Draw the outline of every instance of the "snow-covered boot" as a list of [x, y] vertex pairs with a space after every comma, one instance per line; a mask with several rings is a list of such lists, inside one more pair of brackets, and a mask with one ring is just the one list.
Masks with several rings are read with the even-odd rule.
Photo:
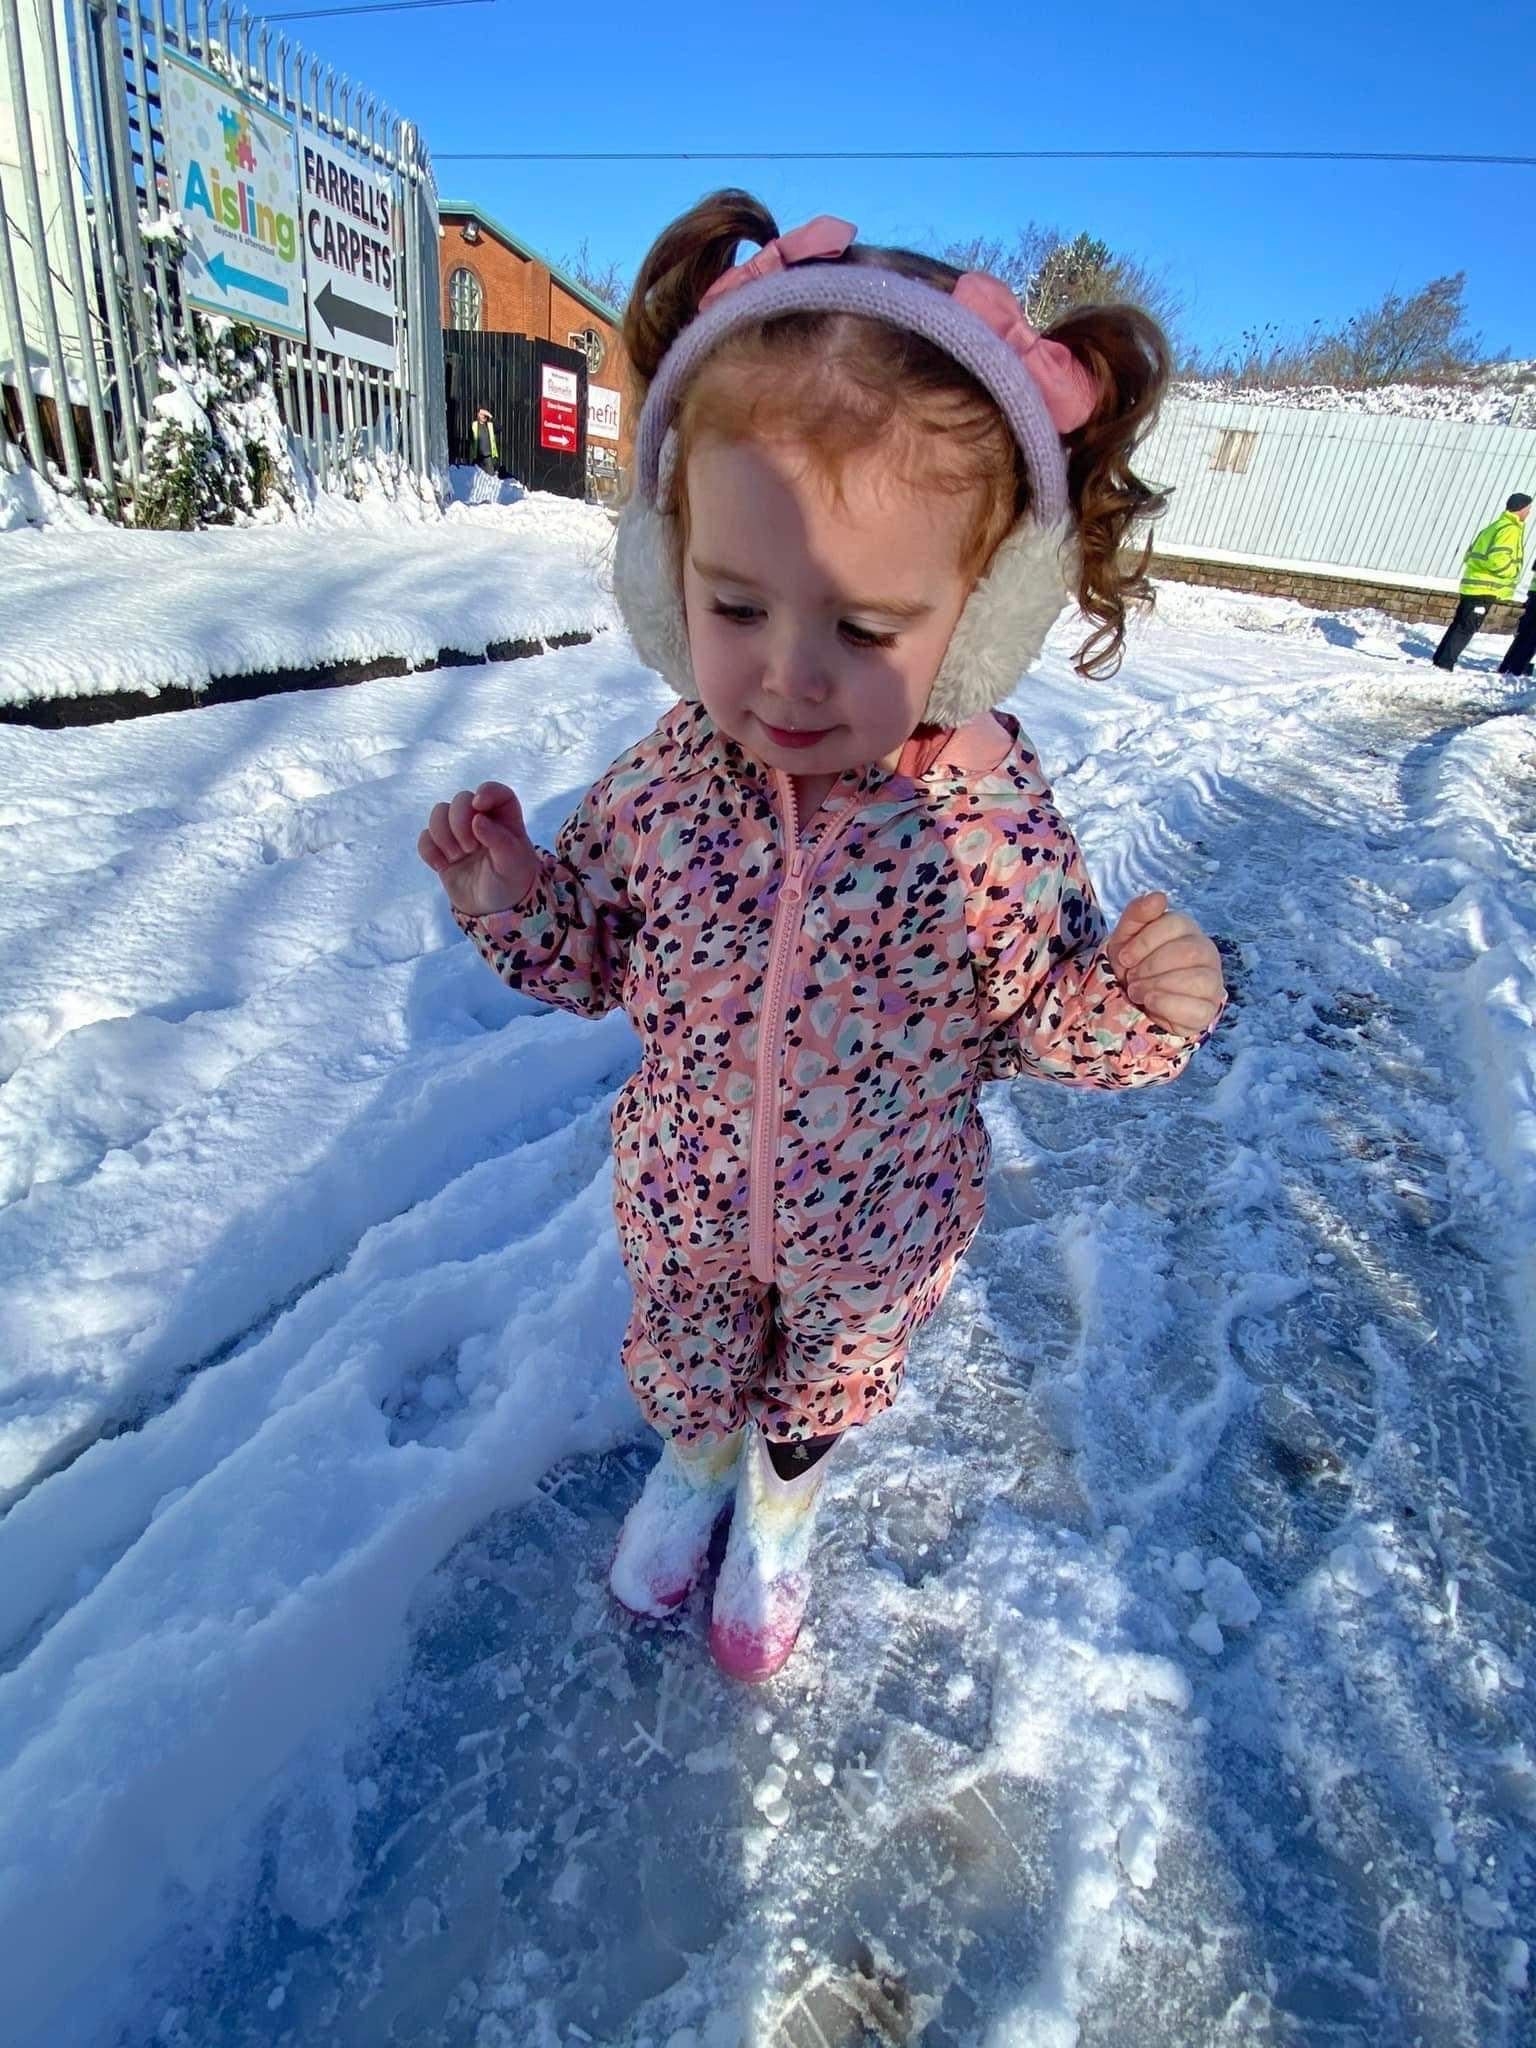
[[716, 1664], [730, 1677], [753, 1683], [770, 1677], [788, 1660], [798, 1636], [810, 1593], [810, 1551], [816, 1511], [828, 1461], [825, 1457], [790, 1480], [778, 1476], [761, 1432], [754, 1428], [740, 1467], [732, 1529], [715, 1592], [710, 1644]]
[[668, 1441], [624, 1524], [610, 1571], [610, 1587], [618, 1602], [637, 1615], [661, 1617], [675, 1609], [686, 1597], [704, 1565], [715, 1525], [732, 1502], [745, 1429], [723, 1439], [711, 1438], [681, 1449]]

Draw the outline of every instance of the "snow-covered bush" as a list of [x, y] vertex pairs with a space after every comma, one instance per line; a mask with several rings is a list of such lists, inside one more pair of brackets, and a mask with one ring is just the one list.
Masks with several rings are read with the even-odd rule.
[[198, 319], [194, 363], [160, 361], [160, 390], [145, 443], [142, 481], [133, 506], [136, 525], [185, 530], [206, 526], [236, 524], [274, 504], [293, 505], [297, 492], [292, 456], [271, 380], [271, 352], [255, 329], [225, 320]]
[[[134, 500], [133, 517], [136, 525], [181, 530], [238, 523], [274, 503], [293, 505], [297, 492], [291, 452], [271, 381], [271, 351], [256, 328], [219, 317], [198, 316], [192, 323], [193, 342], [182, 341], [178, 360], [162, 359], [158, 367], [160, 385], [144, 444], [141, 481]], [[189, 242], [181, 215], [171, 212], [153, 221], [140, 216], [140, 234], [175, 270], [184, 258]]]

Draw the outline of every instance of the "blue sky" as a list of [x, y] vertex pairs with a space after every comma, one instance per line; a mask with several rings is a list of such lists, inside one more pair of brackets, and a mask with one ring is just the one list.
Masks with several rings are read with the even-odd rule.
[[935, 9], [904, 0], [652, 5], [523, 8], [498, 4], [306, 23], [297, 33], [419, 123], [437, 160], [440, 194], [476, 201], [558, 261], [581, 243], [631, 272], [659, 227], [706, 188], [739, 182], [760, 193], [786, 226], [825, 210], [856, 220], [866, 238], [931, 246], [972, 234], [1005, 234], [1031, 218], [1069, 233], [1084, 227], [1165, 270], [1184, 303], [1186, 334], [1207, 345], [1236, 337], [1249, 323], [1333, 321], [1394, 286], [1408, 290], [1445, 271], [1466, 270], [1471, 318], [1491, 346], [1536, 357], [1536, 169], [1302, 164], [526, 164], [448, 161], [449, 152], [487, 149], [1201, 147], [1405, 149], [1536, 154], [1536, 39], [1527, 7], [1484, 5], [1475, 17], [1417, 1], [1272, 7], [1095, 0], [1075, 13], [962, 0]]

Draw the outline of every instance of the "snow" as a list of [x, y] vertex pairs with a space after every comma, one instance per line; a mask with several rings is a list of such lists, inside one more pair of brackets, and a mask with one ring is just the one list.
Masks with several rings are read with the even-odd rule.
[[1240, 1568], [1225, 1559], [1215, 1558], [1207, 1567], [1202, 1593], [1203, 1604], [1208, 1612], [1223, 1628], [1241, 1630], [1251, 1627], [1261, 1611], [1261, 1603]]
[[1198, 1556], [1190, 1551], [1182, 1551], [1174, 1560], [1171, 1575], [1175, 1584], [1185, 1591], [1193, 1593], [1201, 1590], [1205, 1583], [1205, 1570]]
[[[61, 529], [89, 533], [94, 525], [90, 512], [68, 490], [58, 487], [63, 480], [46, 481], [25, 464], [14, 473], [0, 466], [0, 537], [26, 526], [51, 525]], [[11, 558], [8, 542], [0, 555], [0, 572], [6, 571]]]
[[1329, 1554], [1328, 1571], [1335, 1585], [1363, 1599], [1369, 1599], [1382, 1591], [1386, 1581], [1377, 1552], [1369, 1543], [1356, 1540], [1338, 1546]]
[[[207, 417], [186, 379], [179, 377], [153, 399], [153, 409], [156, 415], [178, 426], [185, 432], [208, 431]], [[161, 364], [162, 379], [168, 376], [170, 366]]]
[[1530, 892], [1519, 885], [1536, 851], [1536, 726], [1528, 714], [1492, 718], [1452, 738], [1426, 773], [1423, 788], [1426, 849], [1433, 852], [1454, 893], [1429, 916], [1451, 950], [1465, 948], [1471, 957], [1452, 973], [1470, 1053], [1473, 1094], [1484, 1142], [1511, 1193], [1513, 1232], [1526, 1251], [1513, 1277], [1527, 1329], [1536, 1333], [1536, 922], [1530, 915]]
[[547, 494], [524, 494], [509, 502], [470, 507], [454, 501], [443, 518], [413, 525], [388, 508], [370, 521], [362, 509], [324, 499], [317, 522], [183, 534], [126, 531], [98, 524], [88, 533], [22, 529], [0, 537], [0, 566], [8, 592], [0, 637], [0, 705], [96, 693], [155, 693], [170, 686], [204, 689], [212, 678], [394, 656], [422, 666], [444, 649], [481, 654], [494, 643], [598, 630], [614, 616], [605, 583], [611, 524], [601, 510]]
[[1344, 411], [1474, 424], [1531, 425], [1536, 419], [1536, 362], [1514, 362], [1493, 365], [1480, 377], [1457, 382], [1401, 382], [1360, 389], [1321, 385], [1296, 385], [1268, 389], [1198, 378], [1179, 379], [1171, 388], [1177, 396], [1198, 401], [1222, 401], [1305, 410]]
[[[51, 364], [45, 357], [28, 355], [29, 382], [35, 395], [49, 399], [55, 398], [56, 382]], [[81, 407], [87, 403], [88, 394], [83, 379], [75, 377], [66, 361], [66, 380], [70, 403]], [[14, 393], [19, 386], [20, 380], [15, 357], [0, 357], [0, 389], [8, 385]]]
[[139, 217], [139, 231], [142, 240], [151, 245], [162, 243], [169, 249], [179, 251], [186, 239], [186, 225], [180, 212], [170, 211], [152, 219], [142, 212]]
[[520, 502], [527, 494], [521, 484], [513, 479], [493, 477], [475, 465], [450, 465], [448, 470], [449, 492], [453, 506], [478, 508], [487, 505], [508, 505]]
[[1188, 1638], [1213, 1659], [1221, 1657], [1225, 1647], [1225, 1640], [1216, 1616], [1208, 1610], [1198, 1615], [1187, 1631]]
[[[829, 1461], [808, 1636], [771, 1688], [734, 1692], [709, 1664], [702, 1599], [665, 1629], [626, 1625], [606, 1599], [607, 1558], [652, 1457], [615, 1361], [628, 1298], [609, 1219], [608, 1106], [637, 1054], [627, 1023], [552, 1014], [498, 985], [459, 937], [413, 843], [431, 802], [490, 773], [509, 775], [546, 840], [591, 778], [670, 701], [617, 634], [531, 659], [57, 732], [0, 727], [0, 1694], [0, 1920], [9, 2042], [80, 2044], [696, 2048], [909, 2038], [935, 2047], [1300, 2040], [1513, 2048], [1528, 2032], [1536, 1724], [1529, 1668], [1536, 1520], [1529, 1437], [1532, 1203], [1533, 700], [1481, 639], [1454, 677], [1429, 667], [1432, 631], [1173, 585], [1114, 683], [1078, 684], [1061, 634], [1017, 699], [1111, 907], [1155, 880], [1222, 936], [1237, 1000], [1218, 1038], [1176, 1088], [1101, 1099], [1019, 1082], [990, 1092], [990, 1216], [891, 1413]], [[303, 536], [289, 566], [307, 645], [359, 646], [391, 616], [490, 638], [514, 611], [594, 619], [583, 529], [521, 499], [452, 514], [453, 580], [437, 532]], [[126, 676], [157, 628], [209, 670], [216, 559], [242, 598], [220, 628], [268, 667], [282, 607], [263, 532], [194, 537], [185, 634], [144, 571], [115, 570]]]

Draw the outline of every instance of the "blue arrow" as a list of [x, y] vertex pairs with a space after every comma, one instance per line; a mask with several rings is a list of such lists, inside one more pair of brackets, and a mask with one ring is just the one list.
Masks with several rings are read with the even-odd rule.
[[287, 287], [229, 264], [223, 252], [219, 251], [207, 264], [208, 272], [224, 292], [239, 291], [286, 305], [289, 299], [289, 291]]

